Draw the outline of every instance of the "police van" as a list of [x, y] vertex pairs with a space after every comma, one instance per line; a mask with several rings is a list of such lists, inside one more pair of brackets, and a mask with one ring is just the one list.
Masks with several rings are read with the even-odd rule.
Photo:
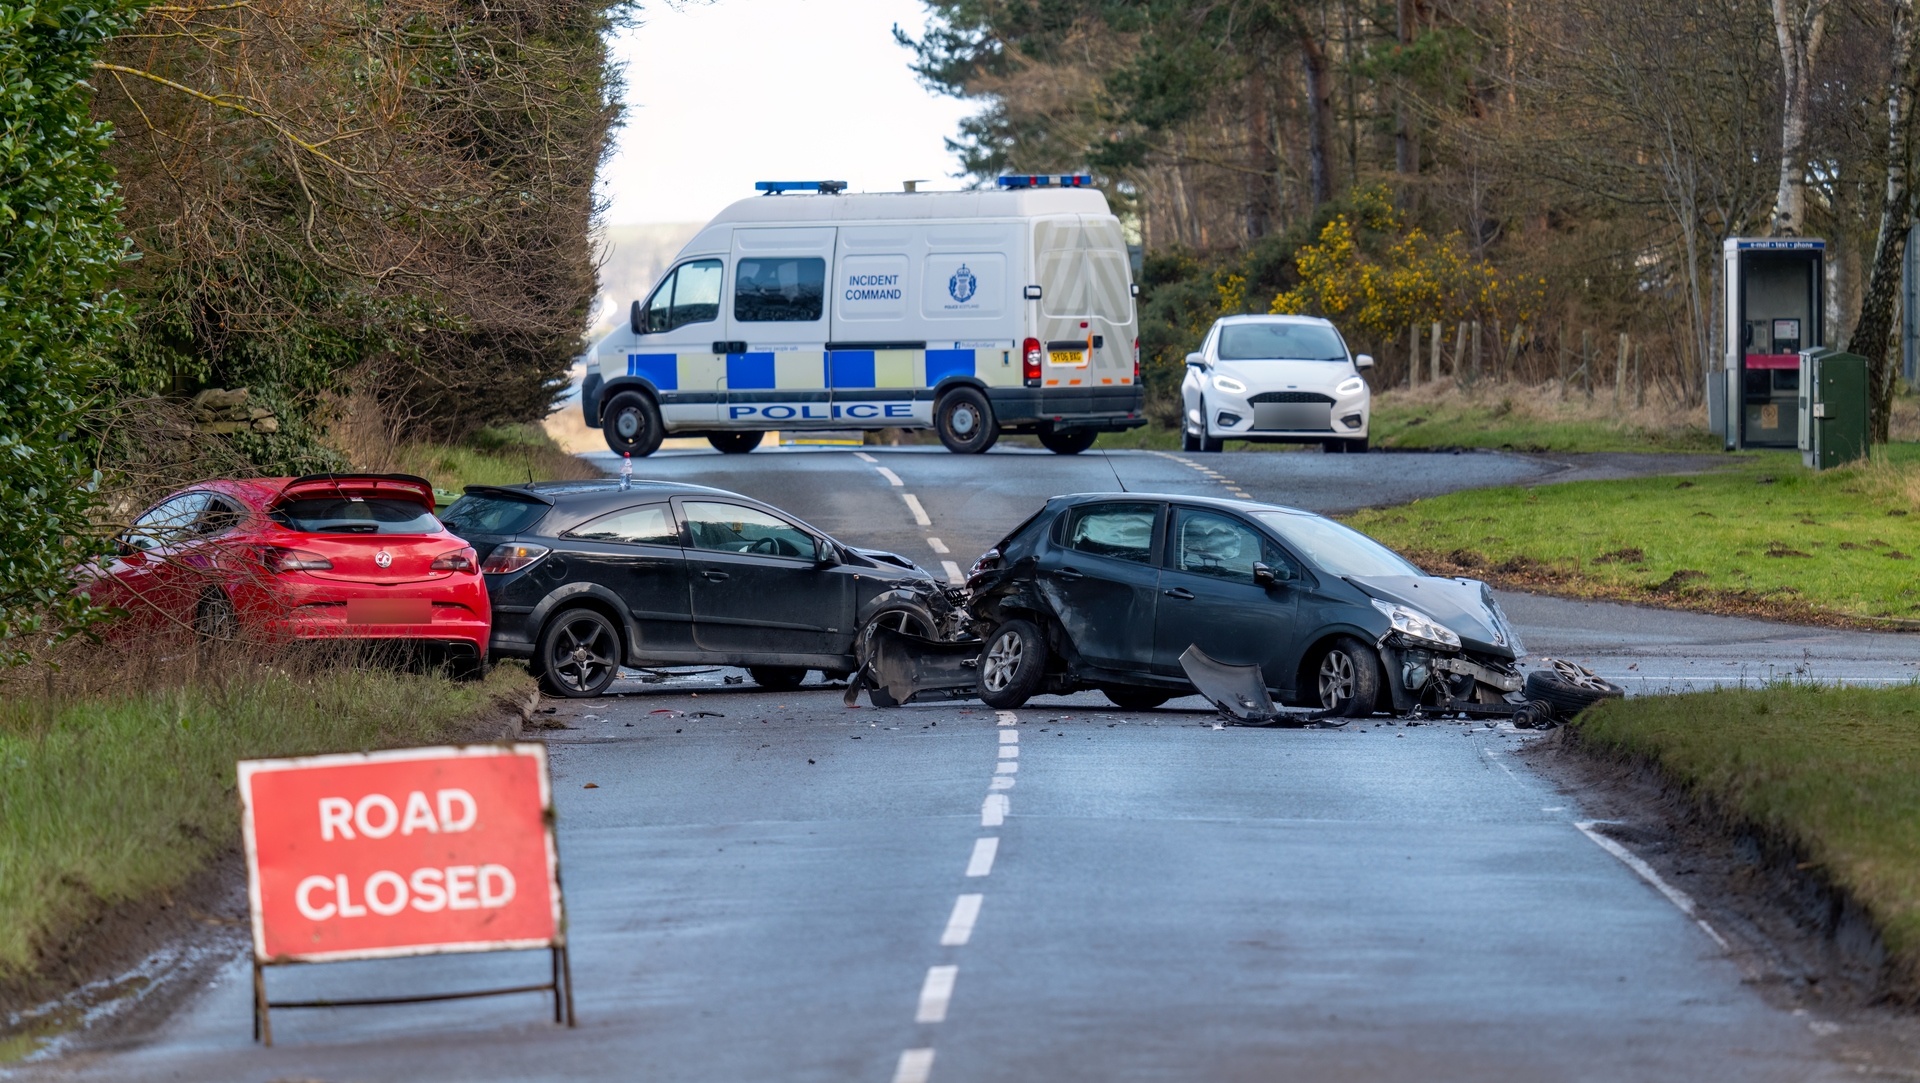
[[760, 182], [761, 195], [731, 204], [688, 243], [648, 296], [633, 303], [628, 323], [597, 343], [583, 390], [583, 412], [615, 452], [647, 456], [668, 436], [703, 436], [724, 453], [747, 453], [770, 431], [932, 428], [954, 453], [983, 453], [1004, 433], [1031, 433], [1055, 453], [1072, 454], [1087, 449], [1098, 434], [1144, 425], [1131, 267], [1120, 224], [1087, 176], [1002, 178], [995, 190], [849, 194], [841, 182]]

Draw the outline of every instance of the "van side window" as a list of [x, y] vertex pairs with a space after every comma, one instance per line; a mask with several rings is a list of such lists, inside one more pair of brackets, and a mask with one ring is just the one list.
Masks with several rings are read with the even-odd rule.
[[690, 324], [714, 321], [718, 316], [723, 268], [722, 260], [713, 259], [694, 261], [681, 265], [659, 284], [647, 304], [645, 330], [649, 333], [660, 333]]
[[817, 257], [755, 257], [739, 259], [736, 268], [735, 319], [744, 322], [809, 322], [819, 320], [823, 312], [825, 260]]

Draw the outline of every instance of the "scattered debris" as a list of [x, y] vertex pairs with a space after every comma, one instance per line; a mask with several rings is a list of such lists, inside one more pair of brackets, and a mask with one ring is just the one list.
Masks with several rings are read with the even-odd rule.
[[598, 784], [594, 782], [589, 782], [583, 785], [583, 789], [590, 789], [599, 788]]
[[730, 675], [723, 677], [723, 684], [728, 685], [739, 685], [744, 683], [745, 679], [744, 675]]

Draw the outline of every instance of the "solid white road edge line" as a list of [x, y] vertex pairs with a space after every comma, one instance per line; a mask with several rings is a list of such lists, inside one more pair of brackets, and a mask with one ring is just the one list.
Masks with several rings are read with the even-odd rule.
[[1003, 794], [990, 794], [984, 799], [981, 811], [981, 827], [994, 827], [1001, 826], [1010, 811], [1010, 799]]
[[923, 507], [914, 494], [907, 493], [902, 496], [914, 518], [916, 525], [923, 526], [931, 525], [931, 521]]
[[904, 484], [897, 474], [885, 467], [875, 467], [878, 473], [888, 480], [891, 486], [899, 487]]
[[977, 839], [965, 873], [966, 877], [983, 877], [990, 874], [997, 852], [999, 837], [984, 837]]
[[958, 969], [955, 964], [929, 967], [920, 995], [916, 1023], [939, 1023], [945, 1020], [955, 983]]
[[935, 1053], [933, 1048], [915, 1048], [905, 1050], [901, 1053], [893, 1083], [928, 1083]]
[[950, 553], [950, 549], [946, 546], [942, 540], [936, 537], [928, 537], [926, 540], [930, 548], [937, 554], [944, 555]]
[[940, 941], [941, 946], [963, 946], [968, 943], [979, 914], [984, 896], [975, 892], [958, 896]]
[[1696, 904], [1689, 894], [1665, 881], [1650, 865], [1619, 843], [1593, 829], [1599, 821], [1575, 821], [1574, 826], [1597, 845], [1620, 861], [1658, 891], [1686, 916], [1694, 920], [1723, 951], [1731, 952], [1731, 945], [1707, 922], [1698, 916]]
[[872, 456], [864, 452], [855, 452], [855, 457], [871, 464], [875, 464], [879, 461]]
[[956, 562], [949, 560], [944, 560], [940, 562], [948, 578], [949, 583], [953, 585], [963, 585], [966, 581], [964, 575]]
[[1018, 721], [1016, 714], [1011, 711], [1001, 710], [996, 712], [996, 720], [998, 725], [1003, 726], [1010, 726], [1017, 725]]

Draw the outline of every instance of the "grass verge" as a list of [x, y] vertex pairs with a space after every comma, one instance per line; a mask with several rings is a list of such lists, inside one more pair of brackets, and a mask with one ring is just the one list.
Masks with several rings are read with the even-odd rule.
[[240, 845], [234, 767], [236, 759], [415, 745], [451, 739], [506, 695], [526, 699], [532, 680], [518, 666], [501, 666], [484, 683], [452, 684], [442, 678], [339, 666], [299, 675], [264, 665], [244, 667], [224, 681], [90, 694], [51, 706], [32, 694], [0, 698], [0, 950], [0, 978], [28, 975], [40, 968], [43, 953], [109, 905], [175, 890], [212, 857]]
[[1589, 710], [1572, 725], [1579, 741], [1600, 755], [1654, 765], [1713, 818], [1779, 847], [1867, 912], [1890, 956], [1887, 992], [1909, 1002], [1920, 996], [1920, 685], [1877, 689], [1819, 687], [1802, 684], [1612, 701]]
[[1721, 450], [1722, 440], [1707, 430], [1704, 410], [1660, 405], [1639, 406], [1630, 401], [1616, 404], [1609, 389], [1589, 396], [1577, 391], [1563, 396], [1554, 386], [1489, 385], [1469, 391], [1431, 384], [1418, 388], [1383, 391], [1374, 400], [1371, 427], [1372, 442], [1378, 447], [1405, 450], [1488, 448], [1532, 452], [1677, 452]]
[[1914, 561], [1920, 547], [1920, 445], [1891, 445], [1869, 462], [1817, 474], [1804, 469], [1793, 454], [1771, 453], [1731, 458], [1726, 470], [1683, 478], [1660, 477], [1467, 491], [1349, 516], [1346, 521], [1439, 573], [1471, 575], [1505, 586], [1580, 597], [1854, 627], [1920, 627], [1920, 581]]
[[604, 476], [599, 470], [563, 449], [538, 425], [528, 424], [481, 430], [464, 445], [402, 444], [392, 450], [392, 469], [429, 478], [436, 488], [456, 492], [468, 484], [504, 485], [549, 480], [593, 479]]

